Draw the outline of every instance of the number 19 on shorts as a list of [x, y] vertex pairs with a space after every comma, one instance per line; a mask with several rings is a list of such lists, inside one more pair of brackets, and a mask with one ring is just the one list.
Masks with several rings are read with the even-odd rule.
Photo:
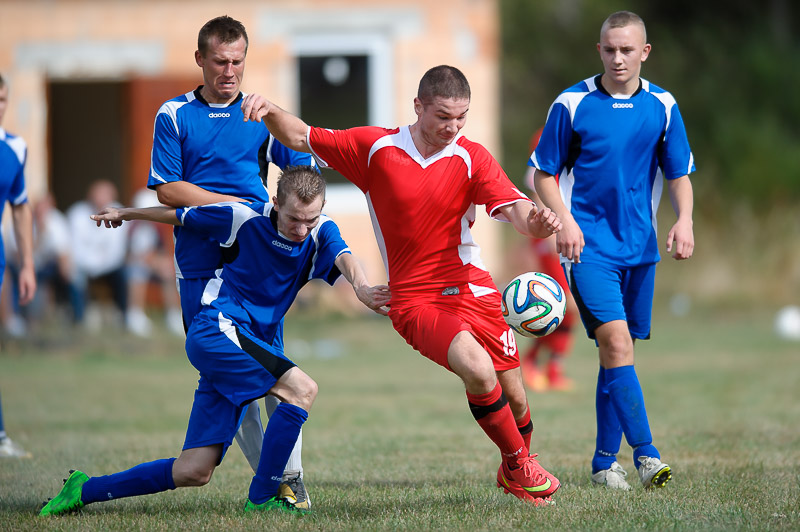
[[513, 331], [510, 328], [504, 331], [500, 337], [501, 342], [502, 340], [504, 354], [507, 356], [514, 356], [517, 352], [517, 348], [515, 336]]

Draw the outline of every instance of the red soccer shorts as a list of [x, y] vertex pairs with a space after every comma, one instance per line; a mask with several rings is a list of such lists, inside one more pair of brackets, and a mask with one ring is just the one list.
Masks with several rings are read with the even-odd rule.
[[426, 294], [401, 299], [393, 296], [389, 315], [396, 331], [416, 350], [427, 358], [451, 371], [447, 358], [449, 346], [456, 335], [462, 331], [469, 331], [490, 356], [496, 371], [502, 371], [519, 367], [519, 356], [513, 331], [507, 325], [501, 315], [500, 293], [496, 292], [476, 298], [466, 287], [459, 287], [459, 294], [454, 295]]

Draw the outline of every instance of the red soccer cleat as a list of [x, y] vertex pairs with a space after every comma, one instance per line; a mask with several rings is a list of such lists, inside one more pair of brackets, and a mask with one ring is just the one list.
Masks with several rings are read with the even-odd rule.
[[521, 499], [541, 505], [542, 501], [536, 499], [546, 500], [549, 505], [549, 497], [559, 489], [560, 485], [559, 480], [544, 469], [535, 458], [536, 454], [518, 459], [519, 468], [509, 469], [506, 460], [501, 463], [497, 476], [497, 485], [505, 491]]

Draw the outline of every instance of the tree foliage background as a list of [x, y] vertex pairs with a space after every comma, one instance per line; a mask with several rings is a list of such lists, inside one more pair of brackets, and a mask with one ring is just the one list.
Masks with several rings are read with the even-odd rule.
[[797, 211], [800, 192], [800, 6], [791, 0], [705, 2], [693, 0], [650, 1], [584, 0], [501, 0], [503, 103], [503, 125], [504, 167], [516, 182], [522, 176], [529, 153], [528, 145], [532, 133], [544, 123], [550, 104], [561, 91], [583, 79], [603, 71], [596, 49], [601, 23], [612, 12], [628, 9], [643, 17], [653, 49], [642, 70], [642, 76], [674, 94], [685, 120], [698, 171], [693, 177], [697, 207], [706, 218], [722, 215], [733, 205], [754, 209], [781, 208]]

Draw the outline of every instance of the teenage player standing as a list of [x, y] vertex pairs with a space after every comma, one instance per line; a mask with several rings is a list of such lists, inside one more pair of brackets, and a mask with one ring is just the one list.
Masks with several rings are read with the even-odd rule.
[[671, 477], [670, 467], [661, 461], [659, 452], [653, 442], [640, 383], [634, 368], [634, 340], [649, 338], [655, 271], [659, 256], [654, 214], [659, 201], [664, 175], [677, 220], [666, 236], [666, 250], [677, 260], [689, 259], [694, 251], [692, 186], [688, 176], [695, 168], [681, 114], [672, 95], [640, 77], [641, 66], [651, 52], [642, 19], [629, 11], [611, 14], [603, 24], [597, 49], [604, 66], [604, 73], [587, 79], [564, 91], [551, 106], [541, 139], [528, 164], [535, 167], [535, 187], [544, 203], [554, 209], [565, 223], [556, 240], [585, 329], [598, 345], [600, 365], [596, 397], [597, 433], [596, 448], [592, 463], [593, 482], [613, 488], [629, 489], [625, 471], [616, 460], [623, 433], [633, 450], [633, 460], [644, 488], [664, 486]]
[[[203, 73], [203, 86], [165, 102], [158, 111], [155, 121], [151, 167], [148, 187], [156, 190], [160, 203], [175, 207], [207, 204], [223, 201], [270, 201], [266, 183], [269, 162], [283, 168], [294, 165], [314, 165], [313, 159], [306, 154], [294, 152], [275, 140], [265, 128], [244, 121], [240, 103], [244, 95], [240, 90], [249, 40], [244, 25], [226, 15], [209, 20], [199, 31], [195, 60]], [[221, 257], [217, 244], [187, 227], [175, 227], [175, 261], [184, 325], [188, 328], [201, 306], [200, 298], [206, 284], [213, 276]], [[257, 469], [263, 433], [258, 406], [255, 402], [245, 412], [237, 440], [252, 468]], [[285, 470], [283, 489], [292, 491], [302, 507], [309, 508], [311, 503], [304, 485], [301, 457], [302, 434]], [[271, 396], [267, 398], [267, 412], [274, 410], [278, 401]]]
[[519, 367], [519, 358], [513, 334], [500, 314], [500, 296], [479, 255], [479, 248], [470, 234], [477, 205], [485, 205], [490, 217], [511, 222], [522, 235], [544, 237], [560, 229], [561, 223], [551, 209], [539, 209], [511, 183], [499, 165], [484, 147], [459, 135], [470, 106], [470, 84], [458, 69], [442, 65], [428, 71], [422, 78], [414, 105], [418, 120], [410, 126], [397, 128], [363, 127], [337, 131], [307, 126], [303, 121], [256, 95], [244, 98], [244, 117], [263, 121], [277, 138], [296, 151], [312, 152], [321, 164], [338, 170], [366, 194], [377, 239], [383, 255], [392, 292], [390, 316], [397, 332], [420, 353], [459, 376], [465, 384], [469, 407], [479, 425], [502, 452], [497, 478], [498, 486], [520, 498], [540, 504], [561, 486], [529, 453], [532, 422]]

